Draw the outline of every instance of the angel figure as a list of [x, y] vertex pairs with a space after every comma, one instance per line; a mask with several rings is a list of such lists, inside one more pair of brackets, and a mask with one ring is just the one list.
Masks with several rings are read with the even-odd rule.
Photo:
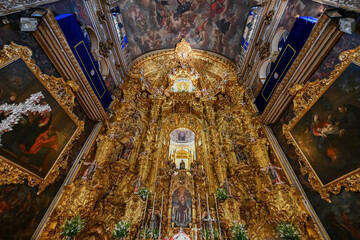
[[266, 171], [266, 174], [269, 174], [271, 179], [274, 185], [275, 184], [281, 184], [285, 183], [281, 180], [279, 173], [278, 175], [277, 170], [282, 170], [282, 168], [276, 166], [272, 166], [270, 162], [269, 162], [268, 166], [265, 168], [259, 169], [262, 171]]
[[88, 180], [92, 179], [93, 176], [97, 168], [98, 169], [102, 169], [102, 167], [98, 166], [96, 158], [93, 162], [86, 162], [82, 163], [85, 165], [89, 165], [89, 166], [86, 170], [81, 178], [81, 179]]

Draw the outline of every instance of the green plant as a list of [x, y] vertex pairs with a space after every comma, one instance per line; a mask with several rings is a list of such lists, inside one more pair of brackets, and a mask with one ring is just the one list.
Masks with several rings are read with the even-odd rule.
[[246, 230], [244, 225], [236, 221], [235, 221], [232, 227], [231, 226], [231, 231], [234, 240], [247, 240], [249, 239], [247, 235], [247, 230]]
[[113, 237], [116, 238], [120, 237], [124, 237], [128, 236], [130, 228], [130, 224], [131, 225], [129, 221], [122, 220], [115, 224], [115, 225], [113, 233]]
[[152, 232], [152, 239], [158, 239], [159, 235], [159, 233], [158, 229], [154, 228]]
[[207, 229], [203, 229], [202, 232], [202, 239], [205, 240], [210, 240], [210, 231]]
[[138, 193], [140, 197], [144, 200], [146, 200], [146, 199], [151, 193], [150, 189], [149, 189], [145, 186], [143, 186], [139, 191], [139, 193]]
[[144, 229], [142, 230], [140, 235], [142, 239], [151, 239], [151, 229], [149, 228]]
[[214, 240], [218, 240], [219, 238], [219, 233], [217, 229], [214, 229], [213, 232], [214, 236]]
[[85, 224], [85, 220], [83, 220], [80, 216], [76, 216], [69, 220], [69, 219], [66, 220], [62, 227], [62, 235], [63, 235], [68, 237], [75, 236], [80, 232], [83, 230]]
[[298, 240], [300, 239], [300, 235], [295, 225], [288, 223], [282, 222], [278, 224], [278, 232], [281, 239], [288, 240]]
[[[202, 234], [202, 239], [205, 240], [209, 240], [211, 239], [211, 235], [210, 230], [206, 229], [203, 229]], [[218, 240], [219, 238], [219, 234], [217, 230], [218, 229], [215, 229], [213, 230], [214, 240]]]
[[217, 188], [215, 194], [216, 198], [223, 202], [224, 201], [228, 198], [228, 194], [227, 191], [221, 188]]

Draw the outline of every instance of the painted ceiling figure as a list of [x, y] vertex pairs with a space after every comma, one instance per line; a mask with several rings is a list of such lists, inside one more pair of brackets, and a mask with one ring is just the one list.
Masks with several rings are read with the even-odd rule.
[[216, 14], [222, 14], [220, 13], [224, 12], [225, 8], [225, 0], [214, 0], [210, 7], [210, 14], [209, 14], [211, 18], [214, 18]]
[[219, 30], [225, 35], [229, 30], [230, 29], [230, 25], [234, 23], [236, 19], [235, 15], [230, 15], [226, 18], [227, 19], [223, 18], [216, 22], [216, 25]]
[[184, 0], [178, 0], [176, 1], [180, 4], [179, 5], [175, 11], [174, 14], [174, 18], [176, 18], [183, 14], [184, 13], [190, 10], [191, 8], [192, 1]]

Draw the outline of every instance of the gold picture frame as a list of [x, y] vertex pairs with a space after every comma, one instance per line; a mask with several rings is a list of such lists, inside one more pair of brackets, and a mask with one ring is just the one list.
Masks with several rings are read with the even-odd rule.
[[[52, 135], [46, 135], [47, 140], [51, 136], [55, 136], [56, 141], [53, 145], [54, 150], [51, 156], [45, 152], [44, 158], [34, 159], [37, 161], [40, 159], [40, 164], [46, 165], [46, 170], [38, 167], [38, 172], [30, 170], [34, 165], [29, 163], [30, 157], [24, 157], [22, 152], [17, 155], [9, 149], [3, 148], [2, 152], [7, 152], [8, 156], [0, 155], [0, 185], [11, 184], [22, 184], [26, 179], [30, 187], [38, 186], [38, 194], [42, 192], [49, 184], [53, 183], [58, 176], [60, 168], [66, 168], [69, 152], [73, 146], [75, 140], [79, 138], [84, 128], [84, 122], [79, 120], [73, 111], [75, 97], [72, 91], [71, 84], [66, 82], [61, 78], [56, 77], [43, 74], [32, 58], [32, 51], [27, 47], [12, 43], [4, 46], [0, 53], [0, 72], [2, 69], [3, 78], [10, 78], [10, 74], [4, 74], [10, 72], [15, 75], [18, 74], [17, 78], [21, 84], [28, 84], [29, 86], [25, 91], [28, 96], [32, 89], [30, 86], [35, 85], [34, 89], [42, 89], [47, 97], [46, 104], [55, 106], [48, 120], [49, 126], [47, 133], [52, 127]], [[34, 137], [35, 143], [40, 142], [40, 134]], [[18, 136], [14, 133], [15, 138], [27, 138], [23, 130], [23, 136]], [[56, 125], [63, 121], [68, 121], [56, 129]], [[20, 84], [16, 84], [18, 89], [25, 89]], [[11, 146], [20, 146], [17, 139], [15, 144]], [[22, 71], [17, 71], [16, 67], [22, 67]], [[38, 149], [42, 149], [43, 145], [38, 144]], [[4, 92], [3, 88], [5, 84], [4, 83], [0, 91]], [[15, 93], [17, 97], [20, 93]], [[2, 120], [6, 116], [2, 115]], [[29, 115], [24, 115], [29, 119]], [[26, 155], [34, 157], [36, 155]], [[36, 79], [41, 83], [39, 85]]]
[[[298, 160], [300, 165], [300, 170], [303, 175], [308, 175], [308, 180], [313, 189], [320, 193], [321, 197], [330, 203], [330, 193], [338, 194], [344, 186], [346, 191], [353, 191], [355, 192], [360, 190], [360, 167], [352, 170], [343, 175], [324, 184], [320, 178], [304, 152], [300, 146], [308, 144], [309, 143], [299, 143], [295, 138], [292, 132], [295, 127], [303, 118], [311, 116], [310, 113], [312, 113], [313, 124], [315, 121], [315, 114], [319, 119], [319, 115], [316, 111], [318, 105], [315, 105], [318, 101], [340, 76], [344, 76], [349, 76], [344, 73], [350, 67], [358, 69], [360, 65], [360, 45], [357, 48], [347, 51], [342, 52], [339, 56], [340, 63], [335, 66], [328, 79], [323, 79], [312, 82], [308, 82], [304, 85], [296, 85], [290, 90], [290, 94], [294, 95], [295, 97], [293, 101], [293, 109], [295, 117], [287, 124], [283, 125], [283, 132], [289, 144], [293, 145], [298, 156]], [[339, 139], [342, 136], [339, 131], [338, 135]], [[337, 123], [339, 130], [341, 126]], [[340, 101], [336, 99], [332, 102]], [[314, 124], [310, 126], [314, 129]], [[315, 130], [310, 130], [312, 134]], [[340, 112], [339, 108], [335, 109]], [[334, 160], [336, 160], [336, 154]]]

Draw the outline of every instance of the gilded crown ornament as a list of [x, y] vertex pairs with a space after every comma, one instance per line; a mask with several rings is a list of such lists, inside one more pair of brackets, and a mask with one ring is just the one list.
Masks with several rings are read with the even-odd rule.
[[193, 51], [189, 43], [187, 43], [183, 38], [176, 46], [175, 51], [174, 49], [175, 54], [175, 58], [183, 67], [184, 65], [186, 66], [190, 65], [193, 57]]

